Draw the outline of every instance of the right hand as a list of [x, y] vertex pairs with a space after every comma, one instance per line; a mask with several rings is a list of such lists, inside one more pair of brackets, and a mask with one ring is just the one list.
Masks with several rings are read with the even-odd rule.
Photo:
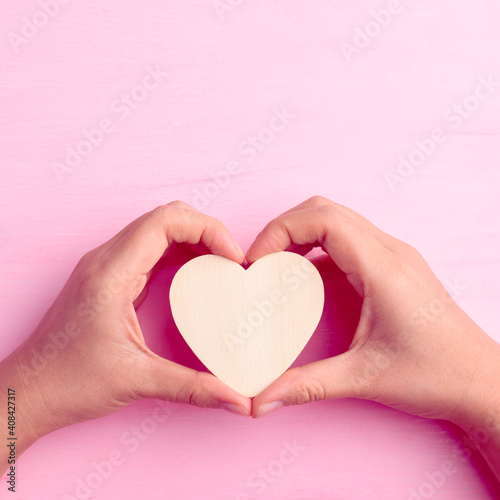
[[254, 399], [252, 417], [261, 416], [283, 405], [302, 404], [317, 400], [351, 397], [373, 400], [419, 416], [451, 420], [466, 429], [488, 409], [488, 404], [500, 395], [500, 346], [475, 324], [454, 301], [420, 254], [411, 246], [383, 232], [354, 211], [321, 197], [313, 197], [270, 222], [258, 236], [247, 252], [247, 260], [251, 263], [269, 253], [290, 249], [304, 253], [314, 246], [321, 246], [347, 278], [363, 299], [360, 321], [348, 351], [338, 356], [290, 369]]

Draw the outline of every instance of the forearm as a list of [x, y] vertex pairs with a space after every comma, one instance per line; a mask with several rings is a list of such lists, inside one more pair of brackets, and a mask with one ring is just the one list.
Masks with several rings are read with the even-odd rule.
[[26, 390], [22, 375], [19, 369], [19, 363], [23, 356], [22, 347], [0, 362], [0, 438], [6, 445], [0, 446], [0, 476], [5, 472], [10, 472], [12, 467], [16, 470], [18, 457], [41, 436], [36, 430], [37, 410], [33, 405]]
[[478, 367], [474, 376], [466, 403], [459, 407], [453, 422], [461, 427], [468, 435], [471, 440], [484, 457], [500, 482], [500, 345], [492, 341], [491, 349]]
[[471, 437], [485, 458], [496, 475], [498, 480], [500, 481], [500, 401], [497, 401], [495, 406], [491, 408], [489, 412], [485, 416], [480, 427], [478, 427], [471, 432]]
[[471, 424], [462, 426], [476, 447], [486, 460], [500, 482], [500, 398], [497, 397], [495, 400], [491, 400], [487, 409]]

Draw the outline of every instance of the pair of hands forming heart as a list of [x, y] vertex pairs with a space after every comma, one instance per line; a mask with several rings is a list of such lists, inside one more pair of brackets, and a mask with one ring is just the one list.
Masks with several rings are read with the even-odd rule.
[[[182, 202], [174, 202], [139, 217], [107, 242], [83, 256], [55, 301], [30, 338], [0, 365], [1, 390], [6, 398], [7, 387], [16, 387], [18, 396], [18, 433], [23, 436], [21, 451], [42, 435], [70, 424], [107, 415], [140, 398], [155, 398], [213, 408], [224, 408], [243, 415], [258, 417], [282, 406], [332, 398], [351, 397], [371, 399], [417, 415], [451, 420], [468, 430], [483, 418], [498, 395], [500, 346], [484, 333], [458, 306], [415, 249], [381, 231], [357, 213], [322, 197], [313, 197], [270, 222], [258, 236], [245, 255], [222, 223], [198, 212]], [[303, 254], [318, 245], [329, 255], [337, 272], [344, 273], [363, 300], [360, 320], [350, 348], [341, 355], [288, 370], [251, 400], [234, 390], [210, 373], [196, 371], [159, 357], [146, 346], [135, 310], [146, 297], [149, 283], [179, 243], [203, 253], [209, 252], [242, 264], [246, 259], [250, 264], [265, 256], [285, 250]]]

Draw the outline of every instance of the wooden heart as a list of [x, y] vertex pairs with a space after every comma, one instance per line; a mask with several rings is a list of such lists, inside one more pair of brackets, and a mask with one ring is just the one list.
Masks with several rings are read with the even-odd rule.
[[303, 349], [318, 325], [324, 307], [324, 289], [322, 279], [314, 265], [306, 258], [292, 252], [279, 252], [265, 256], [257, 261], [246, 270], [238, 264], [224, 257], [209, 255], [197, 257], [180, 268], [171, 283], [170, 300], [173, 317], [180, 332], [192, 350], [212, 373], [229, 386], [247, 397], [252, 397], [258, 394], [283, 373], [293, 362]]

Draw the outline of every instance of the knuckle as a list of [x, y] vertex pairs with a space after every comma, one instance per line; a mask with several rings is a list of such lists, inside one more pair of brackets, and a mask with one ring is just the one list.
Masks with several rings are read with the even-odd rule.
[[201, 372], [197, 372], [192, 381], [181, 389], [177, 395], [176, 402], [183, 403], [203, 408], [211, 407], [208, 395], [209, 393], [209, 389], [207, 379], [208, 374]]
[[95, 291], [100, 288], [101, 283], [103, 274], [100, 265], [94, 263], [91, 265], [86, 267], [80, 271], [79, 277], [80, 285], [80, 289], [84, 291]]
[[226, 226], [218, 219], [214, 217], [208, 216], [205, 215], [207, 223], [206, 226], [206, 231], [214, 231], [214, 232], [226, 230]]
[[73, 276], [75, 276], [78, 282], [78, 289], [84, 293], [92, 293], [100, 289], [103, 283], [109, 278], [109, 273], [103, 257], [98, 255], [95, 251], [90, 251], [83, 255], [75, 268]]
[[335, 204], [329, 204], [327, 205], [322, 205], [317, 207], [318, 212], [324, 217], [328, 219], [336, 217], [338, 217], [340, 214], [339, 206]]
[[394, 271], [390, 274], [394, 287], [399, 289], [401, 293], [407, 292], [423, 285], [424, 282], [427, 275], [427, 264], [421, 255], [414, 248], [410, 255], [407, 253], [392, 254], [392, 260], [391, 267]]
[[95, 257], [95, 252], [94, 250], [90, 250], [81, 256], [77, 264], [77, 268], [84, 268], [90, 265], [94, 261]]
[[276, 248], [280, 248], [283, 240], [283, 235], [287, 235], [287, 231], [284, 219], [278, 217], [272, 221], [267, 224], [259, 235], [260, 238], [265, 238], [266, 243], [268, 247], [275, 249]]
[[332, 201], [320, 195], [315, 195], [313, 196], [307, 200], [310, 204], [314, 206], [318, 206], [327, 205], [332, 203]]
[[398, 241], [399, 251], [402, 255], [415, 259], [419, 259], [417, 260], [423, 259], [422, 255], [420, 253], [416, 248], [409, 244], [403, 241], [399, 240]]
[[284, 217], [286, 217], [282, 215], [272, 220], [266, 224], [261, 232], [261, 234], [270, 234], [275, 233], [282, 230], [284, 227]]
[[185, 202], [181, 200], [175, 200], [168, 203], [167, 206], [170, 206], [178, 208], [182, 208], [191, 209], [192, 207]]
[[403, 258], [397, 255], [391, 255], [389, 258], [389, 262], [388, 266], [390, 270], [386, 275], [387, 283], [391, 284], [391, 289], [395, 295], [401, 295], [405, 296], [408, 291], [413, 290], [414, 283], [419, 281], [418, 277], [418, 272]]
[[[203, 224], [202, 234], [198, 236], [204, 241], [205, 245], [212, 246], [217, 239], [223, 234], [227, 232], [226, 226], [219, 220], [215, 218], [208, 216], [203, 216], [207, 218]], [[194, 213], [192, 217], [196, 217]]]
[[170, 218], [174, 217], [178, 213], [179, 208], [171, 205], [165, 204], [167, 205], [160, 205], [153, 209], [148, 216], [149, 222], [152, 226], [164, 226], [166, 222]]
[[323, 383], [316, 379], [310, 379], [306, 380], [302, 380], [298, 381], [295, 387], [295, 401], [298, 405], [316, 401], [320, 401], [326, 399], [326, 391]]
[[168, 211], [172, 209], [173, 207], [167, 204], [168, 205], [160, 205], [155, 208], [151, 211], [151, 216], [153, 217], [157, 217], [161, 219], [164, 218]]

